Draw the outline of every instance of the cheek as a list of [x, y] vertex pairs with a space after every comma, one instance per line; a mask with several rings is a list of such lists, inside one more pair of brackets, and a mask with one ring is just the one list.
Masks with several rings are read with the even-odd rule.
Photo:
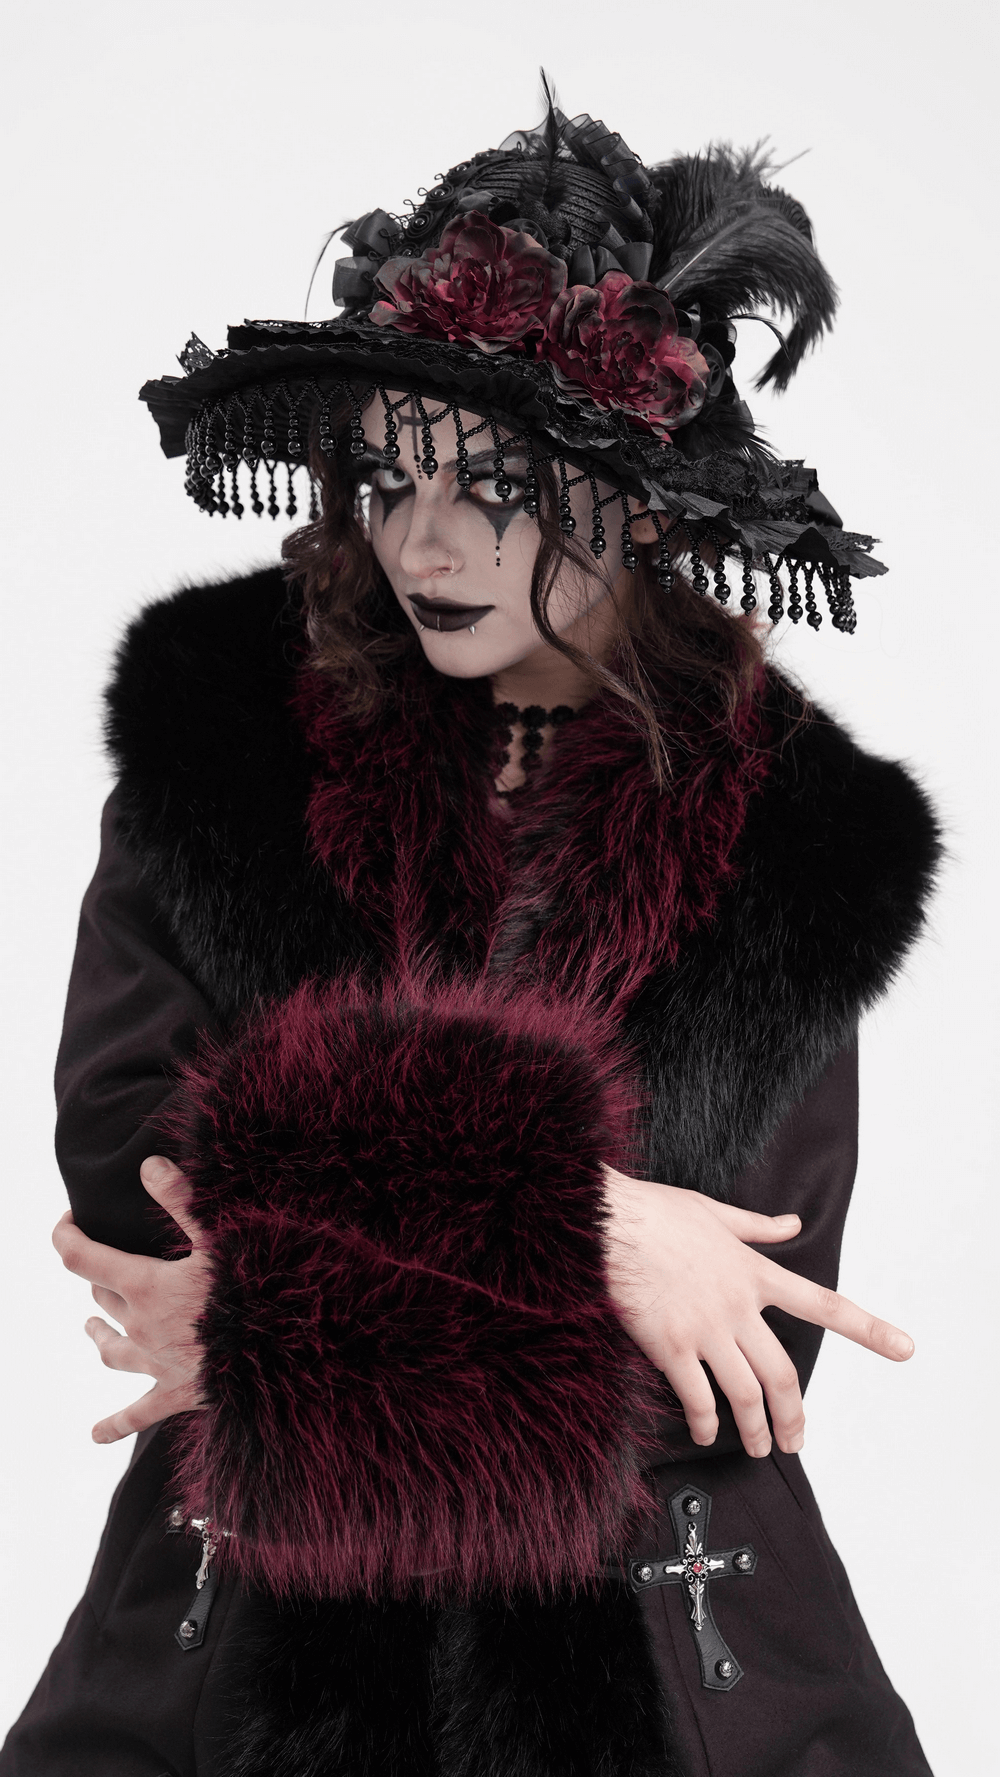
[[599, 605], [612, 591], [622, 566], [620, 546], [614, 546], [609, 538], [608, 548], [600, 558], [592, 557], [585, 568], [567, 560], [562, 564], [553, 586], [548, 605], [549, 621], [558, 635], [584, 615], [586, 611]]
[[530, 591], [533, 572], [540, 544], [540, 538], [536, 523], [521, 512], [505, 513], [500, 520], [487, 508], [490, 525], [489, 531], [480, 517], [476, 527], [476, 553], [469, 552], [470, 565], [484, 565], [491, 584], [513, 602], [523, 601], [525, 608], [530, 608]]
[[387, 524], [381, 501], [373, 492], [368, 512], [368, 532], [372, 550], [378, 564], [391, 580], [398, 561], [399, 551], [404, 532], [402, 524], [396, 527], [397, 535], [391, 522]]

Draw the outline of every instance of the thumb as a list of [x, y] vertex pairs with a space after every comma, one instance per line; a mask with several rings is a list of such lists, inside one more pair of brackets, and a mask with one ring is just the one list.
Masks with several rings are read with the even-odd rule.
[[185, 1176], [178, 1167], [164, 1156], [155, 1155], [145, 1158], [140, 1167], [140, 1179], [146, 1191], [175, 1221], [195, 1248], [200, 1243], [201, 1231], [189, 1214], [190, 1187]]
[[778, 1243], [791, 1239], [801, 1231], [801, 1221], [797, 1214], [770, 1216], [710, 1200], [712, 1209], [729, 1230], [740, 1240], [748, 1244], [767, 1244]]

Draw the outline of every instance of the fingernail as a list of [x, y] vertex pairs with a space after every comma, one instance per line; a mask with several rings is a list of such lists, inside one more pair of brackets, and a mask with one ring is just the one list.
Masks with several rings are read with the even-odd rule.
[[168, 1164], [163, 1157], [156, 1156], [145, 1158], [140, 1167], [140, 1176], [144, 1181], [155, 1182], [164, 1175]]
[[915, 1348], [913, 1340], [907, 1336], [901, 1334], [894, 1337], [891, 1343], [891, 1349], [894, 1355], [901, 1358], [910, 1358]]

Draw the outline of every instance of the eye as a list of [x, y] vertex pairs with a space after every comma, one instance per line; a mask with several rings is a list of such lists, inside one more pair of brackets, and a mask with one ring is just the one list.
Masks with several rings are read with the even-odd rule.
[[506, 500], [497, 492], [495, 479], [492, 474], [473, 480], [471, 491], [478, 502], [486, 505], [509, 509], [518, 504], [523, 494], [523, 484], [514, 474], [507, 472], [506, 480], [510, 487], [510, 492]]
[[410, 476], [396, 465], [384, 465], [377, 468], [372, 477], [373, 486], [381, 492], [386, 493], [401, 493], [412, 485]]

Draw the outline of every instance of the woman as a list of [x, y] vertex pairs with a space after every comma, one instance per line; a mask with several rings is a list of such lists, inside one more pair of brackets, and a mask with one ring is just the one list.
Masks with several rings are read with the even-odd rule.
[[[295, 469], [309, 460], [314, 509], [277, 570], [182, 592], [146, 610], [125, 640], [108, 704], [118, 774], [97, 875], [85, 903], [59, 1068], [59, 1149], [72, 1204], [55, 1244], [123, 1331], [87, 1323], [106, 1364], [154, 1376], [151, 1393], [94, 1429], [99, 1442], [141, 1432], [87, 1592], [4, 1754], [4, 1773], [501, 1774], [926, 1774], [910, 1718], [883, 1673], [799, 1465], [805, 1388], [825, 1327], [901, 1361], [912, 1341], [833, 1292], [856, 1152], [856, 1019], [886, 985], [917, 931], [938, 843], [924, 798], [897, 766], [867, 756], [765, 664], [752, 614], [764, 569], [773, 620], [788, 615], [852, 630], [851, 576], [880, 571], [801, 466], [768, 459], [732, 383], [733, 317], [769, 299], [793, 320], [766, 374], [781, 387], [835, 306], [802, 208], [767, 182], [760, 162], [721, 150], [647, 170], [605, 126], [551, 110], [544, 126], [452, 170], [404, 224], [379, 210], [351, 225], [333, 287], [345, 314], [329, 324], [246, 323], [219, 356], [192, 339], [177, 377], [145, 387], [168, 455], [187, 450], [189, 491], [207, 511], [277, 510], [279, 464], [295, 514]], [[742, 616], [730, 615], [727, 564], [740, 574]]]

